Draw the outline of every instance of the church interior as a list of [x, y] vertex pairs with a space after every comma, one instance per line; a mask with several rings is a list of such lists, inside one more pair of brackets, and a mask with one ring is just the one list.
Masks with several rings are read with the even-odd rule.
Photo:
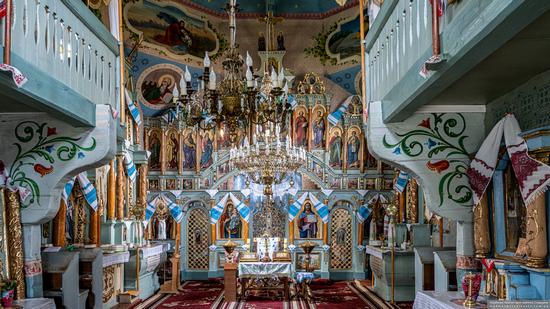
[[441, 309], [452, 308], [550, 308], [550, 192], [550, 0], [0, 0], [0, 135], [4, 141], [0, 153], [0, 308], [229, 308], [291, 309], [322, 308]]

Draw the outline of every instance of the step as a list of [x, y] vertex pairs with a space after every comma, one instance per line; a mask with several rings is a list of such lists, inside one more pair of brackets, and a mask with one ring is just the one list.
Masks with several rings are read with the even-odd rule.
[[540, 299], [540, 298], [536, 289], [532, 286], [528, 284], [524, 284], [514, 285], [510, 284], [509, 295], [509, 299], [512, 300], [536, 300]]

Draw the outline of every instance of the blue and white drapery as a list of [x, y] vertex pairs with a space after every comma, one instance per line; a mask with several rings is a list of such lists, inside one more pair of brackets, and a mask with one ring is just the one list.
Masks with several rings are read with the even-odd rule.
[[294, 109], [297, 105], [298, 103], [294, 96], [294, 95], [289, 94], [287, 98], [287, 100], [291, 107], [291, 109]]
[[294, 203], [290, 205], [289, 210], [289, 216], [288, 214], [289, 221], [295, 220], [294, 219], [302, 207], [303, 204], [308, 196], [308, 193], [303, 193], [301, 197], [297, 199]]
[[65, 185], [62, 194], [62, 200], [64, 201], [65, 205], [68, 205], [67, 201], [72, 191], [76, 177], [72, 177]]
[[157, 196], [149, 202], [148, 201], [145, 214], [145, 218], [146, 222], [150, 222], [149, 221], [152, 217], [153, 216], [159, 201], [160, 196], [161, 195]]
[[386, 197], [379, 193], [378, 193], [371, 197], [366, 203], [359, 207], [358, 211], [357, 212], [357, 218], [360, 223], [364, 222], [372, 211], [373, 210], [367, 206], [369, 206], [375, 203], [379, 200], [384, 203], [388, 202], [387, 201]]
[[127, 89], [125, 89], [126, 104], [127, 104], [129, 110], [131, 115], [135, 122], [138, 126], [141, 126], [141, 118], [139, 110], [134, 101], [132, 100], [130, 95]]
[[85, 198], [87, 202], [94, 211], [96, 211], [98, 207], [97, 194], [97, 192], [95, 188], [88, 178], [85, 172], [78, 174], [76, 177], [78, 180], [83, 193]]
[[210, 211], [210, 218], [211, 224], [216, 224], [220, 217], [223, 212], [224, 208], [229, 197], [229, 194], [225, 194], [222, 198]]
[[149, 203], [148, 201], [146, 209], [145, 220], [148, 222], [153, 216], [159, 203], [162, 201], [166, 204], [172, 216], [177, 223], [180, 223], [184, 216], [184, 214], [179, 205], [172, 201], [163, 194], [159, 194], [153, 199]]
[[133, 161], [132, 157], [128, 151], [127, 150], [124, 154], [125, 159], [125, 163], [127, 171], [128, 176], [132, 182], [134, 182], [136, 178], [137, 172], [136, 167]]
[[394, 190], [400, 193], [404, 192], [406, 185], [407, 187], [408, 179], [408, 173], [401, 171], [400, 171], [396, 181], [394, 185]]
[[334, 126], [338, 124], [338, 123], [346, 112], [352, 99], [353, 99], [355, 95], [352, 95], [345, 100], [334, 112], [330, 113], [328, 117], [328, 121]]
[[323, 222], [326, 223], [328, 222], [329, 213], [328, 206], [318, 200], [316, 196], [313, 193], [309, 193], [309, 198], [314, 206], [318, 214]]
[[232, 193], [229, 193], [229, 196], [231, 200], [236, 207], [240, 215], [243, 219], [244, 221], [249, 222], [250, 216], [250, 210], [248, 206], [244, 203], [238, 200], [236, 196]]

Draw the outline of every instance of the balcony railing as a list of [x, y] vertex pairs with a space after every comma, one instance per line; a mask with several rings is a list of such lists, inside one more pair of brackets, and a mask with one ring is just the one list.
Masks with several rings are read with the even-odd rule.
[[432, 28], [431, 17], [431, 7], [428, 0], [389, 0], [382, 9], [374, 23], [380, 27], [374, 27], [368, 36], [366, 50], [369, 55], [368, 63], [368, 85], [370, 92], [370, 100], [380, 100], [386, 96], [406, 73], [417, 64], [418, 60], [429, 54], [431, 47], [431, 32]]
[[62, 83], [83, 97], [96, 104], [116, 104], [116, 73], [118, 50], [118, 46], [116, 41], [106, 28], [87, 8], [80, 0], [13, 0], [13, 9], [11, 51], [12, 57], [17, 56], [30, 65]]

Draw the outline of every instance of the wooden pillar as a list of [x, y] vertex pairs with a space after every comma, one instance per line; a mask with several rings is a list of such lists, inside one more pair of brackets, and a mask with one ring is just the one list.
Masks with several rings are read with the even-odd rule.
[[8, 243], [9, 247], [8, 251], [9, 261], [9, 272], [13, 278], [17, 283], [15, 290], [15, 299], [25, 299], [25, 281], [24, 266], [23, 243], [22, 224], [21, 226], [20, 208], [19, 195], [17, 191], [5, 190], [4, 189], [6, 210], [7, 224], [9, 228], [8, 239]]
[[542, 268], [546, 267], [546, 259], [548, 250], [547, 239], [547, 225], [545, 201], [545, 195], [541, 194], [530, 207], [527, 207], [526, 224], [526, 233], [527, 241], [526, 241], [528, 248], [527, 266], [537, 268]]
[[328, 244], [328, 222], [324, 223], [323, 224], [323, 244]]
[[237, 298], [237, 263], [225, 263], [224, 268], [224, 291], [225, 302], [236, 302]]
[[[246, 240], [249, 239], [249, 222], [247, 222], [244, 220], [242, 220], [243, 226], [242, 234], [242, 238], [245, 242], [246, 244]], [[251, 201], [247, 198], [244, 203], [248, 207], [249, 205], [249, 201]]]
[[120, 103], [119, 110], [121, 123], [119, 124], [123, 126], [124, 122], [126, 113], [125, 92], [126, 87], [125, 84], [125, 67], [126, 65], [125, 60], [126, 60], [124, 48], [124, 40], [123, 35], [124, 37], [123, 19], [122, 14], [123, 10], [122, 1], [118, 0], [118, 16], [119, 26], [118, 24], [119, 30], [119, 50], [120, 58], [119, 56], [120, 62], [120, 90], [119, 88]]
[[145, 163], [141, 163], [143, 164], [138, 164], [138, 184], [137, 199], [138, 205], [142, 208], [143, 212], [140, 219], [143, 220], [145, 219], [145, 215], [147, 204], [147, 181], [148, 165]]
[[66, 223], [66, 206], [65, 202], [61, 198], [59, 210], [53, 220], [53, 225], [52, 240], [53, 246], [60, 247], [65, 247], [66, 243], [66, 237], [65, 233]]
[[[211, 243], [214, 244], [215, 244], [217, 237], [216, 224], [211, 224]], [[216, 203], [215, 199], [211, 199], [211, 209], [215, 207]]]
[[114, 160], [111, 160], [109, 164], [110, 168], [108, 173], [107, 190], [107, 220], [115, 220], [116, 190], [116, 174]]
[[366, 111], [367, 110], [366, 106], [367, 102], [366, 92], [366, 63], [365, 58], [366, 56], [365, 45], [362, 41], [365, 39], [364, 6], [364, 1], [360, 0], [359, 3], [360, 28], [361, 56], [361, 73], [362, 81], [361, 85], [362, 95], [363, 119], [363, 123], [366, 123], [367, 118]]
[[288, 223], [289, 225], [289, 239], [288, 243], [291, 244], [295, 243], [294, 242], [294, 220], [293, 220]]
[[405, 190], [404, 192], [398, 193], [399, 211], [399, 223], [406, 223], [406, 209]]
[[308, 117], [307, 115], [308, 121], [308, 128], [306, 132], [307, 144], [307, 150], [310, 151], [311, 151], [312, 147], [312, 142], [313, 118], [313, 111], [311, 106], [309, 106], [308, 109]]
[[100, 219], [99, 212], [98, 210], [94, 211], [92, 208], [90, 211], [90, 221], [89, 234], [90, 244], [94, 244], [98, 247], [101, 245], [100, 240]]
[[117, 220], [123, 220], [124, 218], [125, 191], [124, 188], [125, 179], [124, 168], [124, 155], [116, 155], [116, 212], [116, 216]]
[[490, 251], [489, 226], [488, 207], [487, 200], [487, 192], [482, 197], [481, 201], [478, 205], [474, 207], [474, 240], [475, 258], [485, 258], [489, 255]]
[[443, 234], [444, 236], [443, 227], [443, 217], [440, 217], [438, 220], [439, 233], [439, 237], [440, 247], [443, 248], [444, 246], [444, 239]]
[[358, 239], [357, 237], [358, 242], [357, 240], [358, 245], [362, 245], [364, 236], [363, 229], [363, 224], [362, 222], [357, 224], [358, 234], [357, 232]]
[[347, 170], [347, 158], [348, 138], [348, 131], [346, 127], [344, 126], [343, 125], [342, 138], [343, 144], [342, 151], [343, 149], [342, 160], [342, 170], [345, 174]]

